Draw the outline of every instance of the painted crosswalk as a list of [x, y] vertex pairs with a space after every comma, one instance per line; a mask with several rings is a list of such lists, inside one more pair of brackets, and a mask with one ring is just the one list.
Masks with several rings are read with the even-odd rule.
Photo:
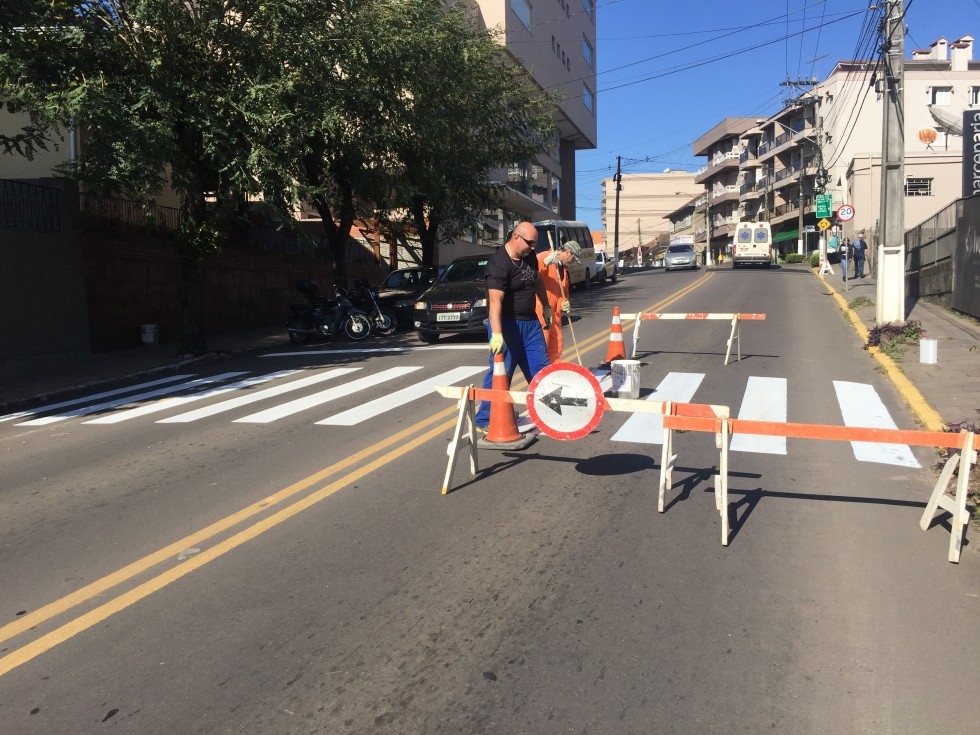
[[[433, 372], [415, 364], [377, 369], [360, 365], [354, 366], [279, 370], [254, 376], [244, 372], [227, 372], [205, 377], [182, 374], [37, 407], [0, 417], [0, 422], [14, 422], [14, 426], [41, 427], [80, 418], [83, 425], [113, 425], [148, 418], [159, 424], [187, 424], [223, 415], [230, 423], [263, 425], [298, 417], [317, 426], [352, 426], [378, 418], [398, 408], [420, 401], [433, 400], [435, 386], [470, 383], [487, 369], [484, 365], [464, 365]], [[806, 422], [809, 417], [791, 417], [791, 385], [787, 378], [750, 376], [741, 391], [735, 418], [779, 422]], [[840, 411], [841, 424], [848, 427], [897, 428], [880, 396], [870, 384], [829, 380]], [[609, 438], [614, 442], [655, 445], [664, 443], [663, 419], [660, 414], [640, 413], [628, 416]], [[668, 372], [648, 397], [649, 401], [697, 402], [706, 376], [702, 373]], [[920, 467], [908, 445], [852, 442], [852, 451], [856, 461], [911, 467]], [[730, 451], [784, 456], [789, 452], [785, 437], [734, 435]], [[339, 404], [333, 412], [325, 409], [332, 403]]]

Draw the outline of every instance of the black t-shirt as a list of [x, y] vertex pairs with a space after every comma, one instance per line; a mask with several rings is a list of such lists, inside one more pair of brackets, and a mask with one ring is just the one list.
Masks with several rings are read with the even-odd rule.
[[515, 262], [508, 254], [505, 247], [500, 247], [490, 257], [486, 271], [485, 279], [488, 290], [495, 289], [503, 291], [502, 316], [506, 318], [527, 319], [536, 319], [535, 309], [536, 285], [538, 275], [536, 255], [532, 252], [520, 261]]

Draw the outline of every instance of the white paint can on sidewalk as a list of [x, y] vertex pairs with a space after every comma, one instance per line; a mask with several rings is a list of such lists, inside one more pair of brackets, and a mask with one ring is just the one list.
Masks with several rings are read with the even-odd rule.
[[154, 324], [144, 324], [140, 326], [142, 341], [143, 345], [154, 344], [158, 343], [158, 325]]
[[936, 339], [920, 338], [920, 363], [927, 364], [938, 364], [938, 342]]

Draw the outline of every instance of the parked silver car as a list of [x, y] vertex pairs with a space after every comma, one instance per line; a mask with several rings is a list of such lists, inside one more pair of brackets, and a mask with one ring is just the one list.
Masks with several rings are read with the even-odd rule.
[[669, 245], [664, 255], [664, 270], [669, 271], [675, 269], [683, 269], [688, 268], [693, 270], [697, 270], [696, 254], [692, 245], [685, 243], [677, 243]]

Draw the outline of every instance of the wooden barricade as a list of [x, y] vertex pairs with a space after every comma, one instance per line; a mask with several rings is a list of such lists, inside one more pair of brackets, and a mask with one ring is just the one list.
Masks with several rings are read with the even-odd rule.
[[[952, 514], [950, 544], [948, 560], [955, 563], [959, 561], [963, 539], [969, 517], [966, 507], [967, 491], [971, 466], [976, 462], [976, 435], [965, 431], [956, 433], [791, 423], [785, 423], [735, 419], [728, 419], [730, 437], [738, 433], [808, 439], [903, 444], [961, 450], [960, 454], [954, 455], [947, 461], [920, 521], [920, 529], [927, 530], [936, 511], [940, 507]], [[953, 474], [959, 466], [959, 477], [955, 499], [945, 495]], [[727, 507], [723, 512], [727, 515]]]
[[731, 330], [727, 343], [724, 364], [728, 364], [732, 348], [733, 342], [737, 344], [737, 355], [739, 362], [741, 358], [740, 343], [740, 325], [742, 321], [762, 321], [766, 319], [766, 314], [744, 313], [640, 313], [633, 314], [620, 314], [621, 320], [632, 319], [636, 321], [633, 332], [633, 343], [630, 357], [635, 358], [639, 341], [640, 327], [642, 321], [662, 320], [682, 320], [686, 321], [699, 320], [719, 320], [731, 322]]
[[[960, 450], [947, 460], [920, 520], [920, 529], [928, 530], [939, 508], [951, 514], [948, 561], [958, 563], [969, 517], [966, 505], [971, 467], [977, 462], [977, 434], [965, 431], [956, 433], [732, 419], [727, 406], [650, 401], [637, 399], [604, 398], [604, 410], [663, 414], [664, 431], [658, 492], [658, 511], [664, 513], [665, 495], [672, 485], [672, 474], [677, 457], [674, 453], [674, 431], [714, 432], [719, 453], [718, 475], [715, 485], [715, 505], [721, 519], [722, 544], [727, 546], [730, 539], [730, 509], [728, 495], [729, 449], [731, 438], [737, 434], [757, 435], [832, 441], [902, 444]], [[462, 439], [468, 439], [471, 476], [479, 472], [477, 441], [474, 423], [475, 401], [491, 400], [527, 404], [527, 392], [438, 385], [435, 390], [445, 397], [459, 400], [456, 426], [447, 450], [449, 459], [441, 493], [448, 494]], [[946, 492], [957, 469], [958, 473], [955, 496], [949, 497]]]

